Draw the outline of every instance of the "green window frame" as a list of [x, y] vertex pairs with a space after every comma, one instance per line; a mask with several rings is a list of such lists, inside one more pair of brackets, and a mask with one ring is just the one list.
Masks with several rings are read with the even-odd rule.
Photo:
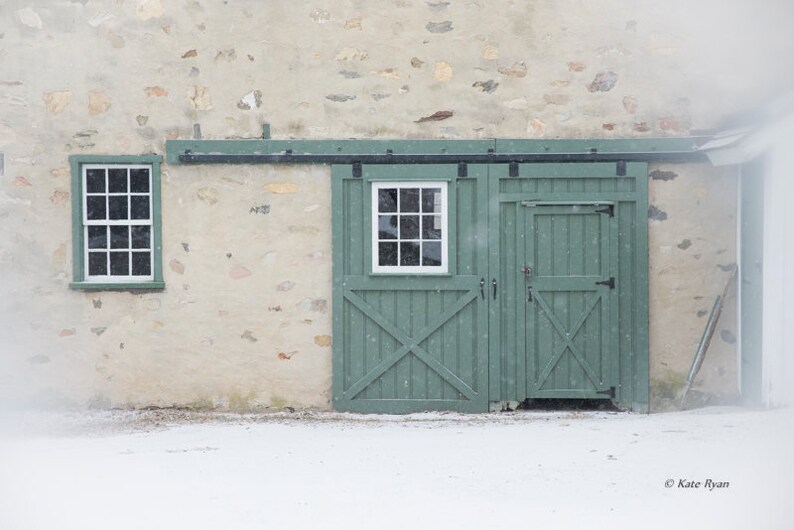
[[[163, 289], [161, 201], [160, 194], [162, 157], [158, 155], [71, 155], [69, 159], [71, 168], [72, 186], [72, 228], [73, 280], [69, 288], [81, 290], [144, 290]], [[120, 219], [113, 219], [113, 215], [106, 215], [104, 220], [96, 221], [89, 218], [91, 209], [87, 206], [89, 198], [95, 200], [105, 198], [109, 206], [114, 201], [122, 201], [125, 207]], [[105, 254], [110, 262], [104, 275], [89, 273], [89, 244], [87, 233], [93, 229], [103, 233], [96, 256], [99, 260]], [[88, 171], [107, 173], [106, 187], [99, 191], [87, 189]], [[133, 189], [133, 173], [140, 170], [145, 174], [147, 168], [149, 175], [148, 185], [143, 192]], [[136, 217], [132, 212], [137, 199], [149, 198], [149, 215]], [[126, 176], [125, 187], [120, 191], [110, 190], [111, 171]], [[128, 262], [126, 274], [112, 272], [114, 256], [121, 265], [126, 257]], [[136, 248], [136, 232], [149, 234], [139, 239], [141, 248]], [[113, 238], [113, 234], [126, 232], [126, 237]], [[135, 271], [136, 263], [141, 264], [142, 270]]]

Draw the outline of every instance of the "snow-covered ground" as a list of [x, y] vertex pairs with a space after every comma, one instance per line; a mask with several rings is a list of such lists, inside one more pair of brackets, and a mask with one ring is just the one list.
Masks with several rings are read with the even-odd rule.
[[717, 408], [679, 413], [649, 415], [597, 412], [533, 412], [484, 415], [424, 414], [401, 417], [310, 413], [262, 415], [197, 414], [174, 411], [71, 413], [8, 413], [0, 416], [0, 530], [57, 529], [269, 529], [306, 528], [517, 529], [542, 528], [585, 529], [794, 529], [794, 413], [790, 410], [757, 411]]

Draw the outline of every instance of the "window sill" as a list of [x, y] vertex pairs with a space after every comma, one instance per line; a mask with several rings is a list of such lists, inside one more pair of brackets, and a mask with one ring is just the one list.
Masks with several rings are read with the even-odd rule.
[[73, 282], [69, 284], [70, 289], [76, 290], [105, 291], [144, 291], [163, 290], [166, 284], [162, 281], [150, 281], [152, 282], [132, 283], [109, 283], [87, 282]]

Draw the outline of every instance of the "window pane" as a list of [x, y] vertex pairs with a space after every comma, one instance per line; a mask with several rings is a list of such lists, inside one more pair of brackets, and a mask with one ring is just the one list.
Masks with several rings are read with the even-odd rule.
[[151, 267], [150, 252], [132, 252], [132, 276], [147, 276], [151, 275]]
[[419, 239], [419, 216], [400, 216], [400, 239]]
[[108, 198], [109, 204], [109, 219], [113, 220], [128, 219], [128, 196], [112, 196]]
[[389, 242], [390, 243], [379, 243], [378, 246], [379, 255], [378, 262], [379, 266], [396, 266], [398, 263], [398, 244]]
[[129, 226], [110, 226], [110, 246], [115, 249], [118, 248], [126, 249], [129, 248]]
[[107, 249], [107, 226], [88, 226], [88, 249]]
[[427, 266], [442, 266], [441, 246], [441, 242], [424, 242], [422, 248], [423, 253], [422, 258], [422, 265]]
[[422, 216], [422, 239], [441, 239], [441, 216], [424, 215], [426, 216]]
[[86, 201], [87, 215], [87, 219], [92, 220], [102, 220], [106, 219], [106, 196], [89, 196]]
[[149, 169], [130, 169], [130, 192], [137, 193], [149, 193]]
[[407, 242], [400, 242], [400, 266], [416, 266], [420, 264], [420, 252], [419, 243]]
[[127, 192], [127, 169], [123, 168], [110, 168], [108, 171], [108, 192], [115, 193]]
[[86, 193], [105, 193], [105, 169], [88, 169], [86, 172]]
[[150, 219], [149, 210], [149, 198], [148, 194], [143, 196], [131, 196], [130, 199], [131, 212], [130, 219]]
[[398, 216], [394, 215], [389, 216], [381, 215], [378, 219], [378, 239], [397, 239], [397, 222]]
[[129, 252], [110, 252], [110, 275], [115, 276], [125, 276], [129, 275]]
[[419, 194], [420, 190], [417, 188], [408, 188], [406, 189], [400, 189], [400, 212], [419, 212]]
[[397, 212], [397, 189], [378, 189], [378, 212]]
[[151, 226], [131, 226], [131, 232], [132, 248], [150, 249], [151, 231]]
[[422, 190], [422, 211], [426, 213], [441, 213], [441, 188], [426, 188]]
[[107, 275], [107, 252], [90, 252], [88, 256], [88, 276]]

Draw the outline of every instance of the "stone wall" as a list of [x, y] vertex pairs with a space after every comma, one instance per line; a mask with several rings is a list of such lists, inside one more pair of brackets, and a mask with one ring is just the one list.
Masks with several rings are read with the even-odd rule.
[[[70, 292], [71, 262], [70, 154], [163, 154], [166, 139], [191, 138], [198, 123], [205, 138], [257, 138], [268, 121], [275, 138], [568, 138], [684, 135], [715, 126], [722, 115], [748, 106], [794, 79], [794, 71], [765, 58], [789, 56], [793, 45], [780, 28], [791, 19], [789, 5], [772, 1], [764, 11], [740, 3], [641, 2], [618, 0], [595, 2], [411, 0], [330, 2], [167, 0], [4, 0], [0, 6], [0, 150], [5, 156], [0, 182], [0, 346], [0, 395], [4, 401], [107, 406], [192, 405], [238, 408], [295, 406], [330, 407], [330, 187], [327, 167], [163, 167], [163, 195], [165, 291], [142, 294]], [[711, 304], [735, 259], [733, 218], [735, 195], [734, 177], [706, 169], [659, 166], [651, 181], [651, 358], [655, 400], [660, 401], [679, 388]], [[721, 328], [703, 373], [706, 387], [726, 396], [735, 383], [732, 322]]]

